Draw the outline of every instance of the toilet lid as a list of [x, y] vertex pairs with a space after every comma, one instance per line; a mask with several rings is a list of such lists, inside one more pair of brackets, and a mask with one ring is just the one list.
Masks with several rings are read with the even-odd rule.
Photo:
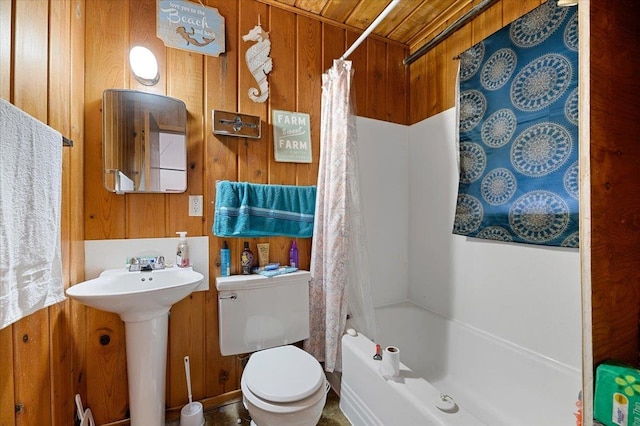
[[309, 397], [321, 387], [325, 380], [322, 368], [317, 360], [310, 354], [294, 346], [282, 346], [256, 352], [251, 356], [243, 374], [243, 378], [251, 392], [259, 397], [272, 402], [293, 402]]

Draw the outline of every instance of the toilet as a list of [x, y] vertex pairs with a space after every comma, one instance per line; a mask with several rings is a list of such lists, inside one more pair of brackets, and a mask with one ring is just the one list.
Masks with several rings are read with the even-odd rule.
[[329, 387], [321, 365], [314, 357], [293, 344], [309, 338], [309, 289], [310, 273], [306, 271], [297, 271], [292, 273], [269, 277], [258, 275], [240, 275], [217, 278], [220, 348], [223, 356], [252, 353], [244, 369], [241, 380], [243, 402], [252, 418], [252, 425], [263, 426], [312, 426], [317, 424], [322, 413]]

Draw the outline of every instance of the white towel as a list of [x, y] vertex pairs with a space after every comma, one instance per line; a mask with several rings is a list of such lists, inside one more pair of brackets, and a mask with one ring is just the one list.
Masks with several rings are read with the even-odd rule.
[[61, 216], [62, 138], [58, 132], [25, 113], [5, 100], [0, 98], [0, 329], [36, 311], [65, 299], [62, 276], [60, 232]]

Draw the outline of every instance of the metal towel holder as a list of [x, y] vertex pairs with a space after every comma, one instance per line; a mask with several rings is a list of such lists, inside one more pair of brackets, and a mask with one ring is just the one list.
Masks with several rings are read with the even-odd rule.
[[254, 139], [260, 139], [261, 135], [261, 122], [260, 117], [225, 111], [213, 110], [212, 113], [213, 133], [217, 135], [233, 136]]

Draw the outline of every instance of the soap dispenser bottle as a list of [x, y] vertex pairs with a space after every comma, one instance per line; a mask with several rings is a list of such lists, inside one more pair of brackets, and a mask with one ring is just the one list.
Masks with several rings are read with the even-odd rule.
[[220, 251], [220, 260], [221, 276], [223, 277], [230, 276], [230, 251], [226, 239], [223, 244], [223, 248]]
[[244, 248], [241, 255], [241, 266], [243, 275], [247, 275], [251, 274], [251, 270], [253, 265], [254, 256], [252, 251], [250, 250], [248, 241], [244, 241]]
[[183, 231], [175, 232], [180, 236], [179, 241], [176, 250], [176, 266], [181, 267], [188, 267], [190, 263], [189, 260], [189, 248], [187, 243], [186, 236], [187, 232]]
[[289, 262], [291, 267], [298, 268], [298, 251], [297, 247], [296, 242], [295, 240], [292, 240], [289, 256]]

